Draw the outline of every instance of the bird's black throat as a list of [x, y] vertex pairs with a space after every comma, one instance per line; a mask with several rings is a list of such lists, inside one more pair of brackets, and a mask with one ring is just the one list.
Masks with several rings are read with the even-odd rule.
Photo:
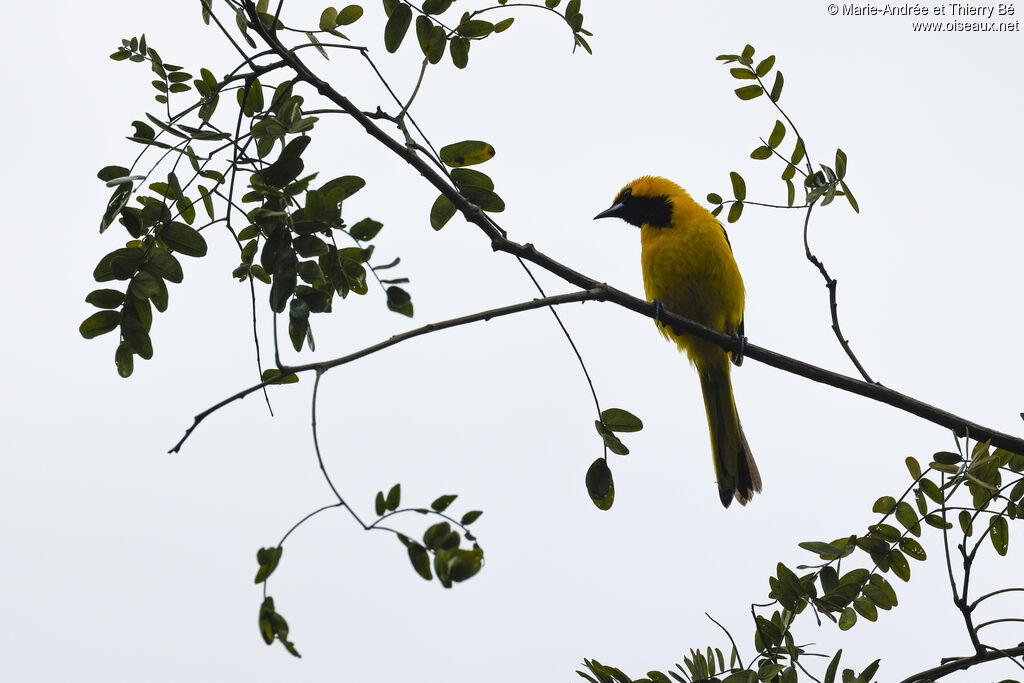
[[652, 197], [644, 196], [636, 196], [631, 194], [621, 198], [623, 206], [618, 215], [622, 219], [633, 225], [639, 227], [645, 224], [657, 228], [670, 227], [672, 220], [673, 206], [670, 198], [666, 195]]

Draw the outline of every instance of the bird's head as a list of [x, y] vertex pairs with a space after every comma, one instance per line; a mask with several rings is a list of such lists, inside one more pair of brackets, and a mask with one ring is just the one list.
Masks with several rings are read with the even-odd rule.
[[594, 218], [618, 217], [635, 226], [668, 227], [672, 221], [674, 204], [672, 199], [677, 196], [686, 196], [685, 191], [672, 181], [656, 176], [643, 176], [626, 185], [617, 195], [612, 206], [599, 214]]

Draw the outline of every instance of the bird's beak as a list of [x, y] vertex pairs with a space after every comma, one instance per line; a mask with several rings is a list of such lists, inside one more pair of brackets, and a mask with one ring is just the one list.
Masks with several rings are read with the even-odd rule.
[[609, 217], [619, 217], [621, 211], [624, 207], [624, 203], [621, 202], [614, 204], [594, 217], [595, 221], [597, 219]]

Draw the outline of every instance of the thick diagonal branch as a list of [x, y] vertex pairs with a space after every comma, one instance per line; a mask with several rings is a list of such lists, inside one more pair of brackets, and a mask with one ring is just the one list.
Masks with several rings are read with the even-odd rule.
[[1006, 658], [1018, 656], [1024, 656], [1024, 645], [1003, 650], [991, 650], [984, 653], [962, 658], [959, 658], [928, 670], [917, 673], [904, 679], [901, 683], [930, 683], [955, 672], [965, 670], [979, 664]]
[[[296, 73], [296, 79], [308, 84], [347, 113], [371, 136], [415, 169], [436, 189], [450, 200], [467, 221], [479, 227], [491, 241], [492, 249], [514, 255], [534, 263], [564, 280], [584, 290], [601, 290], [602, 299], [649, 317], [655, 317], [654, 307], [649, 303], [599, 282], [537, 251], [532, 244], [519, 244], [504, 237], [503, 232], [480, 208], [468, 200], [423, 158], [403, 143], [387, 134], [355, 104], [314, 73], [269, 30], [256, 18], [253, 3], [245, 2], [252, 26], [267, 43]], [[829, 371], [754, 345], [747, 345], [744, 352], [747, 357], [788, 372], [887, 404], [951, 430], [959, 436], [968, 436], [1017, 453], [1024, 453], [1024, 440], [980, 425], [888, 388]], [[661, 319], [678, 330], [706, 339], [729, 351], [738, 350], [738, 341], [734, 338], [675, 315], [664, 313]], [[324, 364], [292, 367], [293, 372], [299, 368], [316, 369]], [[257, 386], [247, 392], [261, 388]]]

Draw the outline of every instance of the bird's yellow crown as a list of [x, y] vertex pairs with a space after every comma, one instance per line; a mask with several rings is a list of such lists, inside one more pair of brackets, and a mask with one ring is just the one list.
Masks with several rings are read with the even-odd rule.
[[628, 191], [635, 197], [647, 197], [654, 198], [664, 196], [669, 197], [681, 195], [688, 196], [687, 192], [675, 182], [659, 176], [645, 175], [632, 181], [622, 188], [616, 198], [616, 204]]
[[666, 228], [672, 225], [677, 213], [684, 213], [697, 206], [685, 190], [675, 183], [660, 176], [642, 176], [626, 185], [617, 195], [612, 207], [598, 215], [597, 218], [610, 217], [618, 217], [633, 225], [640, 227], [645, 225], [654, 228]]

